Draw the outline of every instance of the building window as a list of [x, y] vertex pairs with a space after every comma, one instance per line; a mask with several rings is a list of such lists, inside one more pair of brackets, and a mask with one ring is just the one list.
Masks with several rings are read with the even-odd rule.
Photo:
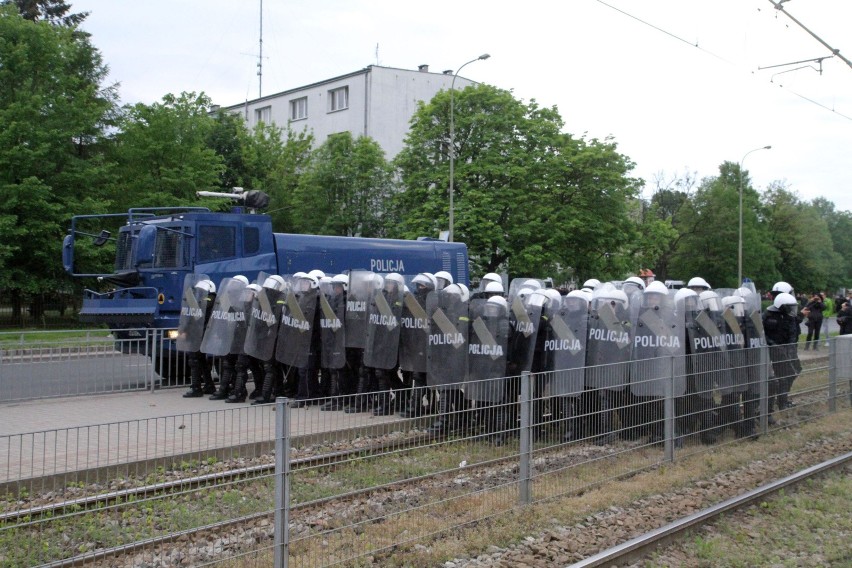
[[268, 124], [271, 123], [271, 106], [268, 106], [256, 109], [255, 110], [255, 122], [258, 123], [263, 122]]
[[348, 86], [328, 91], [329, 99], [329, 112], [341, 110], [348, 108]]
[[307, 97], [303, 97], [298, 99], [292, 100], [290, 102], [290, 120], [298, 120], [307, 118]]

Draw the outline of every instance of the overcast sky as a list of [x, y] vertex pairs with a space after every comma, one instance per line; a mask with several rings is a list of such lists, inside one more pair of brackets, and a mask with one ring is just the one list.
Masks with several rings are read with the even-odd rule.
[[[500, 0], [434, 0], [427, 2], [388, 0], [264, 0], [263, 5], [263, 95], [267, 95], [355, 71], [371, 64], [412, 69], [427, 63], [433, 72], [456, 68], [485, 52], [492, 58], [468, 65], [463, 76], [513, 91], [516, 97], [558, 107], [569, 133], [598, 138], [613, 136], [621, 152], [637, 163], [633, 174], [647, 181], [695, 172], [700, 177], [716, 175], [723, 160], [739, 162], [750, 150], [771, 144], [772, 149], [750, 153], [743, 165], [760, 191], [773, 181], [781, 181], [807, 201], [823, 195], [844, 210], [852, 210], [852, 68], [836, 56], [819, 62], [793, 63], [832, 55], [829, 50], [766, 0], [550, 0], [515, 2]], [[101, 51], [124, 103], [155, 102], [165, 94], [204, 90], [217, 105], [230, 105], [258, 97], [259, 0], [71, 0], [73, 10], [92, 12], [83, 26]], [[846, 57], [852, 60], [852, 3], [848, 0], [788, 0], [782, 5], [790, 15]]]

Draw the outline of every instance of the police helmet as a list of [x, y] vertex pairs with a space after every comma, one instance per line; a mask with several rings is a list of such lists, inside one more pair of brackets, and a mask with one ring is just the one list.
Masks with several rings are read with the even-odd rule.
[[420, 273], [413, 278], [411, 282], [413, 285], [423, 287], [431, 291], [435, 289], [434, 277], [431, 278], [424, 273]]
[[774, 307], [781, 311], [790, 315], [794, 314], [798, 305], [794, 296], [788, 293], [781, 292], [776, 296], [773, 302]]
[[500, 307], [504, 311], [508, 310], [508, 304], [505, 298], [501, 296], [492, 296], [486, 301], [487, 305], [495, 305]]
[[300, 286], [300, 291], [306, 291], [318, 288], [319, 283], [317, 277], [307, 274], [302, 273], [305, 274], [299, 278]]
[[501, 294], [501, 296], [504, 292], [504, 288], [502, 282], [502, 281], [489, 281], [485, 287], [484, 292], [488, 293]]
[[793, 291], [793, 287], [788, 283], [783, 281], [779, 281], [774, 284], [771, 291], [774, 293], [783, 293], [787, 294], [792, 295]]
[[721, 311], [721, 304], [720, 299], [717, 293], [709, 290], [704, 291], [699, 294], [699, 299], [702, 307], [709, 310], [714, 311]]
[[255, 283], [253, 283], [246, 286], [247, 289], [251, 290], [256, 293], [260, 292], [262, 290], [261, 286]]
[[216, 294], [216, 287], [212, 280], [207, 279], [203, 279], [195, 284], [195, 288], [197, 288], [205, 291], [209, 294]]
[[722, 307], [726, 309], [730, 309], [736, 317], [743, 317], [745, 313], [745, 301], [743, 297], [735, 295], [731, 296], [727, 296], [722, 299]]
[[533, 291], [529, 296], [528, 305], [542, 307], [548, 304], [550, 300], [543, 289], [539, 289]]
[[300, 271], [297, 272], [292, 275], [293, 279], [302, 278], [308, 275], [307, 274], [307, 273]]
[[323, 276], [319, 278], [319, 281], [320, 285], [326, 284], [330, 284], [332, 281], [332, 277], [328, 276]]
[[318, 269], [313, 269], [315, 270], [311, 270], [308, 274], [312, 276], [313, 276], [319, 280], [325, 276], [324, 272]]
[[636, 276], [631, 276], [624, 281], [623, 287], [629, 284], [635, 285], [641, 290], [645, 290], [645, 282], [640, 278]]
[[445, 271], [440, 271], [434, 274], [434, 276], [436, 278], [437, 284], [436, 289], [442, 289], [454, 283], [453, 277], [449, 272]]
[[286, 288], [286, 283], [284, 279], [279, 275], [273, 275], [266, 278], [262, 287], [276, 291], [282, 291]]
[[343, 286], [344, 291], [347, 290], [348, 286], [349, 279], [348, 275], [344, 274], [338, 274], [331, 278], [332, 285], [339, 284]]
[[373, 273], [372, 277], [372, 281], [374, 290], [380, 290], [382, 287], [384, 282], [384, 278], [379, 274], [375, 273]]
[[663, 283], [658, 281], [655, 281], [648, 284], [644, 291], [646, 293], [655, 293], [668, 294], [668, 290]]
[[595, 294], [595, 299], [599, 301], [599, 303], [608, 303], [614, 307], [617, 305], [621, 306], [625, 310], [628, 308], [629, 302], [627, 295], [623, 291], [613, 288], [606, 288], [600, 291], [600, 293]]
[[688, 288], [693, 289], [698, 288], [704, 290], [710, 290], [711, 286], [707, 282], [706, 280], [700, 277], [693, 277], [688, 281], [687, 286]]
[[246, 276], [242, 275], [237, 275], [233, 277], [233, 280], [236, 280], [241, 282], [245, 285], [246, 285], [250, 284]]
[[698, 294], [695, 291], [688, 288], [679, 288], [675, 294], [674, 299], [676, 307], [679, 311], [683, 309], [691, 311], [696, 310], [698, 306], [699, 300]]
[[577, 290], [570, 291], [568, 295], [573, 296], [579, 295], [585, 299], [587, 303], [591, 302], [593, 298], [593, 294], [591, 290], [585, 289], [581, 289]]
[[392, 283], [396, 285], [397, 291], [401, 291], [405, 285], [404, 278], [400, 274], [393, 272], [384, 277], [384, 281], [386, 288], [389, 283]]
[[461, 292], [461, 299], [464, 303], [468, 301], [470, 297], [470, 293], [469, 289], [466, 285], [459, 283], [455, 285], [460, 288]]
[[500, 275], [496, 273], [491, 272], [484, 275], [481, 279], [480, 285], [483, 287], [487, 285], [487, 283], [492, 282], [500, 282], [502, 285], [502, 279]]
[[535, 279], [528, 279], [524, 281], [523, 286], [526, 287], [532, 288], [534, 290], [541, 289], [542, 285], [540, 281]]
[[733, 293], [736, 296], [744, 298], [748, 298], [750, 296], [755, 293], [750, 289], [745, 287], [741, 287], [736, 289]]
[[575, 290], [570, 292], [562, 298], [562, 305], [567, 309], [571, 311], [588, 311], [588, 299], [584, 293], [578, 290]]
[[555, 305], [559, 305], [562, 301], [562, 297], [558, 290], [551, 288], [546, 288], [543, 292], [548, 299], [555, 303]]
[[589, 288], [593, 290], [597, 288], [597, 287], [601, 285], [601, 281], [595, 278], [592, 278], [585, 281], [582, 287], [585, 288]]

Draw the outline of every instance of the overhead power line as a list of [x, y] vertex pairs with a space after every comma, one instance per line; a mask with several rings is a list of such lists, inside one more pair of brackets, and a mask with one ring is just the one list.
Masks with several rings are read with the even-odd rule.
[[843, 60], [852, 69], [852, 61], [840, 54], [840, 50], [832, 47], [826, 42], [789, 13], [783, 6], [783, 2], [777, 2], [773, 0], [768, 0], [775, 8], [777, 10], [783, 13], [795, 23], [829, 50], [834, 55]]

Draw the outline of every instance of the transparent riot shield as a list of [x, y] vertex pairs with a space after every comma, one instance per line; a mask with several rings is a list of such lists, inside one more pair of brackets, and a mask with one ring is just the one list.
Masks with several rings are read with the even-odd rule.
[[276, 347], [275, 357], [281, 363], [298, 368], [306, 368], [309, 362], [312, 337], [314, 330], [314, 318], [318, 302], [318, 289], [312, 289], [298, 292], [293, 290], [287, 295], [281, 319]]
[[585, 363], [588, 334], [588, 304], [583, 298], [575, 296], [564, 296], [559, 305], [550, 304], [546, 307], [547, 329], [547, 336], [544, 342], [545, 359], [545, 370], [549, 372], [544, 393], [549, 396], [581, 396], [585, 382]]
[[[745, 332], [746, 350], [746, 373], [747, 391], [753, 395], [758, 395], [762, 367], [767, 367], [766, 374], [771, 376], [770, 358], [761, 316], [761, 305], [760, 296], [755, 292], [743, 296], [745, 301], [745, 313], [743, 327]], [[749, 287], [744, 285], [745, 289]]]
[[[286, 296], [286, 290], [279, 291], [270, 288], [262, 287], [260, 292], [253, 298], [244, 347], [245, 354], [263, 361], [272, 360], [275, 350], [280, 322]], [[266, 278], [257, 278], [262, 285]]]
[[236, 322], [236, 327], [233, 340], [231, 347], [230, 354], [235, 355], [244, 354], [245, 341], [247, 334], [252, 304], [257, 294], [254, 288], [247, 285], [241, 292], [236, 303], [233, 305]]
[[465, 390], [468, 399], [482, 402], [499, 403], [505, 401], [507, 389], [506, 369], [509, 333], [509, 318], [507, 309], [499, 304], [482, 299], [470, 301], [469, 312], [468, 374]]
[[427, 356], [427, 385], [433, 387], [453, 386], [455, 388], [461, 387], [467, 371], [468, 317], [468, 305], [462, 298], [461, 289], [456, 285], [451, 285], [441, 290], [430, 292], [427, 297], [426, 310], [429, 320], [429, 332]]
[[507, 298], [508, 303], [511, 306], [514, 299], [520, 295], [522, 300], [526, 301], [527, 297], [535, 290], [545, 288], [545, 283], [543, 279], [524, 277], [513, 278], [510, 283]]
[[633, 324], [633, 342], [631, 371], [630, 376], [631, 392], [637, 396], [664, 397], [667, 391], [667, 383], [671, 381], [673, 385], [672, 392], [673, 396], [682, 396], [686, 390], [685, 361], [685, 335], [682, 322], [676, 313], [672, 296], [646, 291], [642, 297], [642, 302], [636, 320]]
[[541, 320], [541, 315], [545, 296], [524, 292], [530, 288], [521, 288], [509, 303], [509, 315], [510, 329], [507, 372], [512, 376], [531, 371], [537, 337]]
[[392, 280], [385, 280], [381, 289], [375, 290], [368, 305], [367, 338], [364, 354], [364, 364], [369, 367], [380, 369], [392, 369], [396, 367], [398, 360], [398, 352], [400, 337], [400, 318], [402, 313], [403, 297], [403, 288]]
[[205, 274], [195, 274], [191, 273], [186, 275], [184, 283], [176, 346], [179, 351], [192, 352], [199, 352], [205, 329], [205, 317], [209, 300], [207, 290], [194, 287], [199, 282], [210, 278]]
[[346, 329], [345, 325], [346, 305], [346, 295], [341, 286], [337, 286], [339, 292], [335, 292], [335, 286], [329, 284], [321, 285], [320, 304], [321, 315], [320, 319], [321, 333], [321, 367], [329, 369], [339, 369], [344, 367], [346, 363]]
[[217, 295], [211, 315], [206, 327], [200, 350], [209, 355], [222, 356], [230, 354], [237, 330], [238, 318], [245, 316], [245, 312], [240, 310], [240, 301], [246, 287], [245, 283], [240, 280], [225, 277], [219, 285]]
[[594, 297], [588, 322], [589, 335], [587, 345], [587, 355], [586, 386], [593, 389], [622, 390], [627, 383], [629, 370], [619, 364], [629, 363], [631, 356], [631, 324], [628, 320], [628, 307], [623, 305], [618, 301], [603, 297]]
[[426, 296], [408, 292], [404, 293], [401, 321], [399, 352], [399, 366], [404, 371], [423, 373], [427, 372], [427, 353], [429, 333], [429, 318], [426, 311]]
[[374, 275], [371, 271], [355, 270], [349, 274], [349, 280], [346, 307], [345, 323], [346, 331], [346, 347], [363, 349], [366, 345], [368, 308], [374, 288]]
[[684, 314], [684, 322], [690, 357], [690, 369], [695, 391], [700, 397], [708, 399], [713, 398], [715, 387], [728, 388], [732, 382], [729, 361], [724, 355], [725, 344], [724, 331], [724, 323], [721, 312], [702, 308], [699, 304]]

